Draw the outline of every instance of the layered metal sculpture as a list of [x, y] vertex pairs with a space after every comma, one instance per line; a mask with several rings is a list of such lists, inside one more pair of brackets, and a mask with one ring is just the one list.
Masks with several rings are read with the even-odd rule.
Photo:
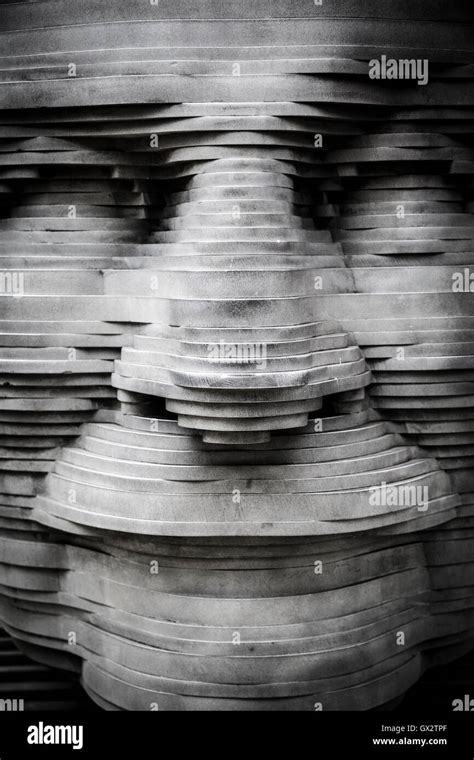
[[468, 2], [284, 0], [162, 0], [158, 3], [40, 0], [0, 6], [0, 269], [2, 293], [0, 297], [0, 622], [28, 654], [44, 663], [80, 671], [85, 689], [103, 708], [133, 710], [365, 710], [393, 704], [432, 663], [450, 661], [473, 648], [474, 433], [473, 192], [473, 14]]

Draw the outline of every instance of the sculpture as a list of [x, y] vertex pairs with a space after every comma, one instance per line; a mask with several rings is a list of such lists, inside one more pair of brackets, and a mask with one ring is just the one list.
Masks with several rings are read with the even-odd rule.
[[[1, 309], [0, 622], [39, 661], [81, 669], [85, 689], [102, 707], [135, 710], [367, 710], [398, 699], [429, 664], [456, 657], [472, 648], [472, 445], [474, 430], [472, 301], [469, 270], [472, 242], [472, 12], [465, 2], [338, 2], [221, 2], [99, 3], [40, 2], [1, 6], [0, 161], [2, 286]], [[428, 60], [430, 80], [376, 81], [369, 75], [371, 59]]]

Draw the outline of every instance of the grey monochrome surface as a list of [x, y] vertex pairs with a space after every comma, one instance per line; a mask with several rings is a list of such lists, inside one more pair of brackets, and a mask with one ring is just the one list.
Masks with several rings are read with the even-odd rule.
[[473, 3], [366, 0], [165, 0], [134, 2], [36, 0], [0, 4], [0, 624], [27, 655], [45, 665], [79, 674], [87, 694], [106, 710], [361, 711], [393, 706], [431, 666], [456, 661], [474, 648], [474, 344]]

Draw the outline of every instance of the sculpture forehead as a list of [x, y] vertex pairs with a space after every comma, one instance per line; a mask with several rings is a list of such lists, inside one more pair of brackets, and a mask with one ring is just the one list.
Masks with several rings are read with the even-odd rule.
[[466, 3], [430, 3], [386, 2], [360, 5], [348, 0], [332, 3], [286, 0], [279, 2], [168, 2], [163, 0], [131, 6], [123, 1], [106, 6], [97, 2], [86, 2], [71, 11], [67, 2], [38, 2], [27, 6], [4, 4], [0, 10], [0, 67], [15, 70], [4, 74], [0, 92], [1, 104], [4, 108], [101, 105], [106, 104], [209, 102], [309, 102], [402, 105], [472, 102], [467, 81], [452, 82], [448, 92], [433, 83], [429, 98], [422, 88], [400, 92], [376, 87], [367, 77], [367, 62], [388, 52], [395, 58], [419, 57], [429, 59], [431, 65], [472, 63], [473, 39], [470, 26], [473, 17]]

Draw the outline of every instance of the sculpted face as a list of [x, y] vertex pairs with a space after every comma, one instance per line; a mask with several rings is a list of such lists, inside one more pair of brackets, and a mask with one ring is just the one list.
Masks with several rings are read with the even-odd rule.
[[379, 2], [324, 4], [302, 2], [165, 2], [140, 5], [40, 1], [31, 6], [2, 5], [0, 75], [0, 366], [0, 621], [28, 653], [44, 662], [81, 669], [84, 686], [99, 706], [132, 710], [366, 710], [395, 702], [431, 664], [456, 658], [471, 648], [473, 620], [472, 567], [474, 399], [472, 152], [472, 18], [463, 3]]

